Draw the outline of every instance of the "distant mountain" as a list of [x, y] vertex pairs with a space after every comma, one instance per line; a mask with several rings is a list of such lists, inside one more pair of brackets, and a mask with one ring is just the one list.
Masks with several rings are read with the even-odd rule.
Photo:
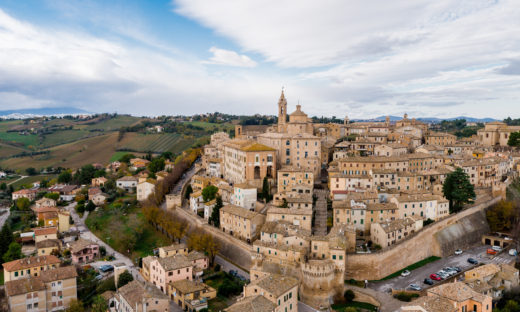
[[0, 110], [0, 118], [12, 118], [19, 119], [35, 117], [42, 116], [57, 116], [70, 115], [89, 114], [93, 114], [84, 110], [72, 107], [55, 107], [53, 108], [40, 108], [8, 110]]
[[[424, 117], [416, 118], [417, 120], [429, 123], [438, 123], [444, 120], [450, 121], [453, 120], [460, 119], [464, 119], [468, 122], [479, 122], [484, 123], [489, 122], [498, 121], [497, 119], [489, 118], [476, 118], [464, 116], [458, 116], [460, 117], [444, 118], [428, 117]], [[386, 120], [386, 116], [379, 116], [381, 117], [373, 118], [374, 119], [354, 120], [357, 121], [384, 121]], [[390, 117], [390, 121], [394, 122], [402, 119], [404, 117], [400, 116], [388, 116]]]

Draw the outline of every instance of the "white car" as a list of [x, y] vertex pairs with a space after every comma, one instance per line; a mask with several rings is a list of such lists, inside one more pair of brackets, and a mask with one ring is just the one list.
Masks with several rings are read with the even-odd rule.
[[460, 249], [457, 249], [455, 252], [455, 255], [460, 255], [464, 252]]
[[514, 256], [516, 256], [518, 254], [516, 249], [510, 249], [509, 251], [509, 255]]
[[401, 276], [405, 277], [410, 275], [412, 273], [408, 270], [404, 270], [401, 274]]
[[502, 250], [502, 248], [498, 246], [492, 246], [492, 249], [497, 252], [501, 252]]

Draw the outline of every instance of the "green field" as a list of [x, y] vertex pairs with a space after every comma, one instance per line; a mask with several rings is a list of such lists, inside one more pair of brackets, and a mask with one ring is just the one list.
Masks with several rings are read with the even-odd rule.
[[57, 175], [37, 175], [33, 176], [29, 176], [25, 178], [19, 180], [12, 184], [13, 188], [16, 189], [17, 189], [24, 185], [28, 185], [42, 180], [45, 179], [49, 180], [53, 179], [57, 177]]
[[5, 142], [15, 142], [23, 144], [26, 147], [32, 146], [33, 147], [37, 147], [39, 144], [39, 140], [38, 136], [33, 134], [23, 135], [16, 132], [0, 132], [0, 140], [4, 141]]
[[78, 126], [78, 128], [89, 130], [117, 131], [122, 127], [126, 127], [131, 126], [144, 119], [142, 118], [124, 115], [118, 115], [117, 117], [105, 120], [91, 124], [87, 122], [82, 125]]
[[115, 152], [109, 160], [109, 162], [117, 161], [123, 156], [129, 152], [121, 151], [117, 151], [119, 152]]
[[[166, 245], [171, 244], [171, 240], [163, 234], [156, 231], [150, 224], [146, 222], [139, 207], [133, 207], [126, 211], [122, 209], [116, 204], [110, 204], [106, 209], [99, 209], [89, 214], [86, 221], [87, 227], [98, 237], [108, 244], [117, 251], [129, 256], [133, 259], [146, 256], [152, 254], [154, 248]], [[132, 236], [136, 228], [140, 228], [142, 232], [129, 254], [124, 244], [128, 241], [127, 237]], [[122, 202], [124, 198], [117, 201]], [[127, 196], [126, 200], [131, 199]]]

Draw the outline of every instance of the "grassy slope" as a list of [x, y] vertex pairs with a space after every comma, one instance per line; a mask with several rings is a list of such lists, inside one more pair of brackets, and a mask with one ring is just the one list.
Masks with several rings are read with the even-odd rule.
[[23, 152], [28, 150], [23, 148], [5, 144], [0, 143], [0, 158], [3, 158], [12, 156]]
[[14, 189], [17, 189], [23, 185], [31, 184], [35, 182], [40, 181], [44, 179], [50, 180], [57, 177], [57, 175], [38, 175], [34, 176], [30, 176], [17, 181], [18, 182], [13, 183], [12, 185]]

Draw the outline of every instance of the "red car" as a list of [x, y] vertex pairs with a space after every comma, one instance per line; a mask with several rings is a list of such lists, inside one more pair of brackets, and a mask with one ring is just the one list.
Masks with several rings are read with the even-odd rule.
[[441, 276], [440, 278], [436, 273], [435, 275], [434, 273], [430, 275], [430, 279], [434, 280], [439, 281], [441, 280]]

